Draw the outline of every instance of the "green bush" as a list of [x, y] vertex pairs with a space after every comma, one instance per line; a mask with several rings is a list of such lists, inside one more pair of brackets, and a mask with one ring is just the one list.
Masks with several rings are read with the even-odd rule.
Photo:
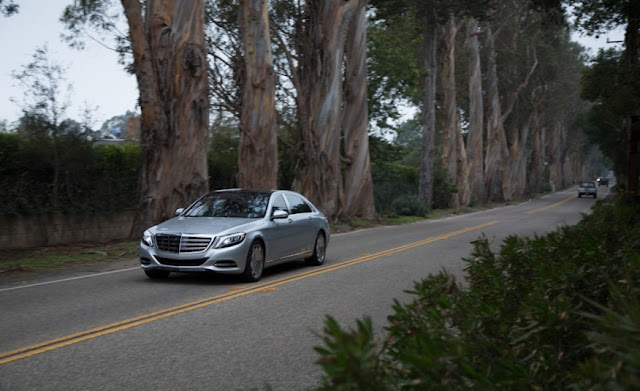
[[381, 162], [372, 164], [372, 174], [374, 189], [374, 200], [377, 213], [385, 214], [395, 214], [392, 205], [397, 198], [401, 196], [408, 196], [413, 195], [417, 198], [419, 179], [419, 169], [394, 163], [385, 163]]
[[109, 145], [95, 147], [90, 142], [74, 136], [66, 136], [55, 139], [46, 137], [23, 138], [13, 134], [0, 134], [0, 197], [3, 201], [0, 205], [0, 215], [9, 216], [42, 214], [49, 213], [85, 213], [108, 212], [133, 208], [137, 203], [137, 185], [140, 166], [140, 147], [131, 145], [122, 147]]
[[423, 203], [416, 194], [404, 194], [394, 199], [391, 205], [391, 209], [396, 215], [401, 216], [424, 216], [428, 213]]
[[[619, 201], [614, 204], [597, 203], [590, 214], [575, 226], [561, 228], [543, 237], [526, 239], [513, 236], [506, 239], [498, 254], [492, 252], [487, 238], [477, 240], [472, 254], [467, 260], [468, 288], [463, 290], [449, 273], [442, 272], [415, 283], [412, 292], [414, 300], [406, 305], [395, 301], [385, 336], [380, 342], [371, 337], [369, 320], [360, 321], [356, 330], [343, 330], [331, 318], [327, 319], [323, 347], [317, 349], [325, 375], [321, 389], [344, 390], [374, 389], [379, 390], [439, 390], [462, 389], [529, 390], [584, 389], [636, 389], [640, 381], [640, 206]], [[376, 388], [370, 388], [370, 379], [376, 379]]]

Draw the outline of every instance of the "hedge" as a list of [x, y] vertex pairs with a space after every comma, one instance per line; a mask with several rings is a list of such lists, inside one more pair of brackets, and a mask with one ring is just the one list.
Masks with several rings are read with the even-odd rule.
[[326, 318], [323, 345], [316, 348], [324, 374], [320, 390], [557, 390], [614, 390], [637, 389], [640, 382], [640, 206], [636, 203], [619, 200], [615, 203], [598, 202], [591, 213], [575, 226], [561, 228], [543, 237], [523, 238], [512, 236], [505, 240], [498, 254], [492, 251], [486, 238], [477, 239], [473, 253], [466, 261], [468, 287], [464, 288], [445, 270], [415, 283], [411, 292], [415, 300], [405, 304], [396, 301], [383, 337], [377, 339], [370, 318], [358, 319], [355, 329], [344, 329], [331, 317]]

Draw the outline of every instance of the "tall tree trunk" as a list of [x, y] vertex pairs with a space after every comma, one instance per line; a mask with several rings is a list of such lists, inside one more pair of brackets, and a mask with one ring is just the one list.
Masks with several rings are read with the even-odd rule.
[[304, 41], [309, 45], [301, 48], [299, 69], [302, 89], [299, 104], [305, 106], [298, 111], [306, 115], [300, 118], [302, 131], [302, 143], [304, 149], [292, 187], [306, 195], [328, 216], [335, 217], [340, 214], [344, 203], [343, 196], [341, 163], [340, 158], [340, 128], [342, 121], [342, 95], [343, 75], [342, 70], [345, 39], [350, 20], [356, 8], [362, 0], [311, 0], [307, 2], [308, 23], [306, 27]]
[[139, 237], [144, 229], [172, 216], [177, 207], [185, 206], [208, 190], [208, 167], [207, 160], [208, 138], [208, 103], [207, 64], [204, 46], [204, 13], [203, 0], [147, 1], [144, 17], [139, 0], [121, 0], [129, 26], [136, 75], [140, 94], [142, 145], [142, 166], [139, 184], [140, 193], [139, 208], [131, 233], [132, 237]]
[[457, 116], [457, 123], [456, 143], [457, 153], [457, 172], [456, 172], [458, 192], [457, 191], [458, 204], [462, 206], [468, 206], [471, 202], [471, 190], [469, 178], [469, 168], [466, 148], [462, 133], [460, 116]]
[[487, 99], [488, 103], [487, 112], [487, 139], [485, 165], [485, 182], [487, 186], [488, 194], [488, 200], [493, 202], [498, 201], [503, 201], [510, 198], [510, 194], [504, 194], [504, 188], [503, 184], [504, 180], [505, 172], [508, 168], [508, 151], [506, 138], [502, 116], [502, 112], [498, 88], [497, 64], [495, 46], [495, 36], [492, 32], [491, 27], [487, 23], [486, 32], [486, 45], [488, 50], [487, 69], [486, 73], [487, 83]]
[[238, 150], [238, 186], [243, 188], [262, 189], [277, 189], [278, 167], [277, 142], [275, 104], [275, 79], [272, 60], [267, 0], [240, 0], [239, 24], [244, 45], [244, 73], [242, 103], [240, 123], [240, 140]]
[[549, 159], [548, 163], [549, 175], [549, 183], [552, 191], [563, 188], [565, 184], [564, 179], [564, 162], [565, 158], [566, 132], [564, 126], [560, 120], [556, 120], [553, 127], [547, 146]]
[[640, 118], [640, 106], [637, 105], [640, 100], [640, 68], [638, 56], [640, 51], [640, 0], [629, 0], [626, 31], [625, 36], [624, 62], [627, 69], [627, 74], [631, 76], [632, 83], [634, 83], [634, 91], [636, 107], [632, 107], [632, 111], [627, 119], [628, 133], [627, 160], [627, 182], [626, 184], [628, 193], [636, 197], [640, 197]]
[[529, 154], [527, 147], [530, 128], [533, 114], [530, 115], [519, 131], [516, 131], [509, 150], [510, 154], [509, 182], [512, 189], [512, 195], [514, 198], [518, 198], [524, 195], [526, 189], [527, 179], [527, 158]]
[[478, 32], [478, 23], [476, 19], [470, 18], [467, 23], [467, 45], [470, 54], [469, 65], [469, 123], [466, 152], [467, 152], [470, 188], [473, 196], [478, 203], [483, 204], [487, 202], [487, 192], [484, 179], [483, 148], [484, 112], [482, 82], [482, 74], [479, 47]]
[[424, 34], [425, 47], [424, 66], [429, 73], [425, 78], [425, 97], [423, 109], [423, 137], [421, 166], [419, 182], [419, 197], [424, 204], [428, 211], [431, 211], [433, 199], [433, 154], [435, 135], [435, 96], [437, 75], [436, 68], [436, 46], [437, 20], [435, 0], [427, 0], [426, 11], [427, 9], [426, 24]]
[[345, 104], [343, 126], [345, 149], [344, 187], [345, 199], [343, 214], [346, 218], [356, 216], [373, 220], [376, 216], [373, 194], [373, 186], [369, 155], [368, 128], [367, 79], [366, 65], [367, 57], [366, 49], [367, 39], [367, 27], [366, 2], [361, 2], [349, 28], [349, 38], [346, 43]]
[[537, 193], [543, 191], [544, 187], [544, 176], [545, 158], [542, 139], [545, 131], [544, 128], [539, 128], [539, 121], [537, 113], [534, 113], [532, 124], [533, 128], [531, 148], [531, 152], [528, 167], [527, 192], [532, 193]]
[[[460, 131], [460, 123], [457, 103], [455, 73], [455, 45], [458, 28], [452, 15], [447, 25], [442, 28], [442, 57], [441, 72], [440, 76], [441, 80], [442, 96], [442, 150], [441, 163], [448, 175], [449, 179], [454, 180], [459, 192], [465, 187], [464, 183], [468, 179], [457, 177], [464, 172], [463, 167], [458, 167], [458, 163], [460, 158], [458, 154], [465, 144], [459, 145], [457, 144], [463, 140], [459, 137]], [[448, 206], [459, 210], [460, 204], [460, 193], [450, 195]]]

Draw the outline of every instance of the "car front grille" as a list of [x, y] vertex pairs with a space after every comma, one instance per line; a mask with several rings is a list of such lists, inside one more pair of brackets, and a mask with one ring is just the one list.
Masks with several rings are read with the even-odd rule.
[[178, 266], [199, 266], [203, 264], [207, 259], [207, 258], [194, 259], [190, 260], [180, 260], [174, 259], [155, 256], [156, 260], [161, 264], [165, 265]]
[[176, 253], [192, 253], [205, 251], [211, 243], [213, 238], [209, 237], [173, 235], [163, 234], [158, 234], [156, 237], [156, 244], [158, 249], [162, 251]]

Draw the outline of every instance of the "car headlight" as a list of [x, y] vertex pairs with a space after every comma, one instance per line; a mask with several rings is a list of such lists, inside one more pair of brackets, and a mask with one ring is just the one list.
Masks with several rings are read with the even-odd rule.
[[153, 247], [153, 237], [152, 233], [148, 230], [146, 230], [143, 234], [142, 238], [142, 242], [146, 244], [147, 246], [152, 247]]
[[221, 248], [230, 247], [236, 245], [240, 243], [245, 239], [246, 235], [245, 233], [235, 233], [237, 234], [233, 234], [220, 237], [215, 248]]

